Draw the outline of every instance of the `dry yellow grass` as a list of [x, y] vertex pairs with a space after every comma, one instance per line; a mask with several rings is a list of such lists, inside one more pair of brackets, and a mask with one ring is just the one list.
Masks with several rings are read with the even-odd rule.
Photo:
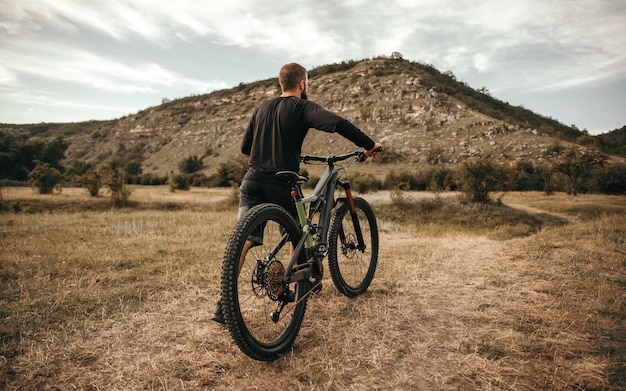
[[[0, 387], [8, 390], [75, 389], [93, 390], [124, 389], [193, 390], [197, 389], [408, 390], [528, 390], [623, 389], [626, 381], [626, 280], [625, 197], [550, 198], [534, 193], [506, 195], [503, 202], [537, 213], [568, 219], [568, 224], [548, 225], [529, 237], [501, 240], [452, 229], [445, 233], [415, 224], [401, 224], [381, 217], [381, 251], [378, 271], [369, 292], [353, 301], [339, 294], [326, 275], [322, 292], [310, 301], [301, 331], [290, 354], [270, 363], [252, 361], [238, 351], [226, 330], [210, 320], [218, 290], [222, 251], [236, 216], [235, 209], [220, 207], [218, 201], [227, 198], [230, 191], [160, 194], [141, 188], [132, 194], [156, 202], [175, 202], [190, 206], [176, 211], [156, 210], [83, 211], [74, 213], [0, 214], [0, 277], [3, 285], [0, 300]], [[581, 215], [567, 208], [587, 201], [600, 210], [621, 208], [622, 213]], [[13, 192], [3, 189], [4, 201], [11, 201]]]

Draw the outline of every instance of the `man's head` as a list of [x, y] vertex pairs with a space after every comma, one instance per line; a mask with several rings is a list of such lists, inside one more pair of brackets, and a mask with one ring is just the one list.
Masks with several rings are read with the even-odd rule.
[[308, 77], [306, 69], [297, 63], [291, 63], [283, 66], [280, 71], [279, 76], [279, 82], [283, 93], [290, 92], [300, 92], [300, 97], [303, 99], [307, 99], [308, 83]]

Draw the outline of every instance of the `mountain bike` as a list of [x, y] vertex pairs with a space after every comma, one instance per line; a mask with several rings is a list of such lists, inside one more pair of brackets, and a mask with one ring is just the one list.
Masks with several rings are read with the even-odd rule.
[[[276, 173], [277, 180], [290, 184], [298, 218], [298, 222], [282, 207], [275, 204], [265, 203], [252, 208], [238, 220], [228, 240], [222, 266], [221, 289], [222, 311], [226, 326], [235, 342], [243, 353], [256, 360], [272, 361], [290, 349], [300, 329], [304, 316], [308, 298], [321, 290], [323, 271], [322, 260], [327, 257], [329, 270], [335, 287], [345, 296], [355, 297], [364, 293], [373, 279], [377, 265], [379, 245], [377, 221], [372, 207], [364, 198], [352, 196], [346, 169], [356, 162], [364, 162], [366, 157], [363, 151], [358, 151], [337, 156], [301, 156], [301, 163], [325, 164], [326, 168], [311, 195], [304, 197], [301, 186], [308, 179], [291, 170]], [[342, 167], [336, 163], [347, 161]], [[337, 188], [339, 196], [335, 197]]]

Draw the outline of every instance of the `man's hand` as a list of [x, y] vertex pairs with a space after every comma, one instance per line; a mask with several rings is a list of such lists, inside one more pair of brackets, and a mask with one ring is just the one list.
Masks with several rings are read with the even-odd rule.
[[368, 157], [375, 158], [378, 154], [382, 152], [382, 145], [379, 143], [375, 143], [374, 147], [364, 153], [366, 157]]

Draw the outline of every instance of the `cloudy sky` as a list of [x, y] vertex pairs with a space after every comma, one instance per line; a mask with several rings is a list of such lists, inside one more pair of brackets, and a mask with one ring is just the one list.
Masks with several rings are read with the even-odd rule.
[[0, 0], [0, 123], [63, 122], [118, 118], [161, 103], [163, 98], [171, 99], [209, 92], [276, 76], [282, 64], [295, 61], [308, 68], [348, 60], [356, 60], [400, 52], [406, 60], [433, 64], [440, 71], [449, 71], [474, 88], [486, 87], [493, 96], [596, 134], [626, 126], [626, 1], [622, 0], [310, 0], [103, 0]]

